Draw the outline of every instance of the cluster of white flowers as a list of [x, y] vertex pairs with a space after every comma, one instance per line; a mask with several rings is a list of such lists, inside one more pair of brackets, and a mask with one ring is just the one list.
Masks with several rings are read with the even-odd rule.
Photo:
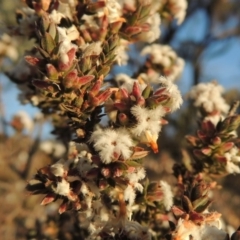
[[216, 112], [220, 113], [221, 114], [226, 114], [229, 110], [229, 106], [226, 102], [222, 96], [224, 89], [221, 85], [219, 85], [215, 82], [211, 82], [209, 83], [200, 83], [192, 88], [188, 95], [190, 99], [194, 100], [194, 106], [198, 107], [202, 107], [206, 112], [210, 114]]
[[204, 120], [206, 121], [210, 121], [216, 126], [218, 122], [224, 118], [227, 114], [230, 108], [230, 107], [226, 102], [222, 95], [224, 92], [224, 88], [220, 85], [216, 84], [218, 83], [214, 81], [213, 82], [205, 83], [200, 83], [192, 88], [189, 93], [188, 97], [193, 100], [193, 103], [195, 107], [202, 108], [204, 111], [206, 116], [204, 116]]
[[161, 75], [162, 75], [168, 78], [169, 80], [174, 81], [179, 77], [183, 70], [184, 66], [184, 61], [182, 58], [178, 57], [175, 51], [169, 46], [168, 45], [152, 44], [153, 45], [146, 46], [141, 52], [142, 56], [148, 54], [149, 56], [149, 60], [155, 65], [159, 66], [161, 70]]

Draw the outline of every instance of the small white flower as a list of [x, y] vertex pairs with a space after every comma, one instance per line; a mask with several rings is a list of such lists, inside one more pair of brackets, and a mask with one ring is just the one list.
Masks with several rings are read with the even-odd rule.
[[161, 129], [161, 125], [160, 121], [161, 119], [165, 114], [166, 113], [163, 107], [161, 106], [159, 106], [154, 109], [150, 109], [144, 108], [138, 105], [136, 105], [131, 108], [131, 112], [135, 117], [137, 121], [137, 124], [131, 130], [131, 131], [134, 135], [139, 136], [143, 133], [148, 130], [149, 131], [153, 134], [155, 133], [159, 133]]
[[48, 14], [50, 20], [54, 23], [56, 24], [60, 24], [62, 18], [66, 17], [61, 13], [54, 9], [49, 15]]
[[145, 169], [143, 168], [136, 168], [135, 172], [129, 173], [126, 174], [126, 179], [127, 177], [129, 181], [132, 185], [133, 184], [139, 181], [140, 180], [144, 179], [144, 178], [146, 175]]
[[90, 141], [94, 143], [94, 146], [95, 150], [99, 152], [101, 159], [104, 163], [108, 164], [113, 161], [118, 159], [120, 156], [124, 159], [129, 159], [132, 153], [131, 147], [133, 147], [133, 142], [127, 131], [127, 130], [121, 128], [116, 130], [110, 129], [102, 129], [98, 128], [100, 129], [95, 130], [92, 134]]
[[122, 7], [118, 0], [105, 0], [106, 4], [105, 8], [101, 11], [98, 12], [98, 17], [101, 17], [106, 14], [109, 22], [110, 23], [116, 22], [122, 15]]
[[170, 97], [171, 100], [170, 101], [168, 104], [168, 107], [170, 107], [171, 111], [174, 111], [178, 109], [182, 105], [183, 101], [181, 94], [176, 84], [173, 83], [173, 82], [166, 78], [162, 77], [160, 77], [159, 82], [163, 87], [166, 87], [166, 91]]
[[173, 194], [171, 190], [170, 185], [164, 181], [160, 181], [160, 185], [163, 192], [163, 203], [167, 211], [169, 211], [173, 204]]
[[129, 43], [127, 40], [121, 39], [120, 40], [119, 45], [116, 47], [114, 51], [116, 55], [116, 58], [115, 59], [119, 66], [120, 65], [126, 65], [129, 58], [127, 51], [127, 50]]
[[55, 193], [63, 196], [68, 196], [70, 192], [70, 186], [69, 182], [68, 182], [64, 179], [62, 179], [61, 182], [57, 182], [57, 186], [54, 188], [53, 189]]
[[133, 205], [136, 195], [136, 194], [132, 186], [130, 185], [128, 185], [126, 189], [124, 191], [124, 199], [126, 202], [127, 200], [130, 206]]
[[85, 196], [89, 194], [89, 189], [87, 185], [83, 182], [82, 181], [81, 190], [80, 188], [81, 193]]
[[59, 49], [58, 53], [59, 53], [60, 58], [63, 63], [67, 64], [69, 60], [69, 58], [67, 54], [67, 52], [73, 48], [77, 48], [77, 46], [75, 44], [71, 43], [71, 41], [69, 39], [65, 38], [61, 43]]
[[150, 27], [149, 31], [141, 33], [139, 36], [139, 38], [143, 41], [150, 43], [154, 42], [156, 40], [160, 37], [161, 32], [160, 28], [161, 20], [159, 13], [155, 13], [148, 18], [146, 22], [147, 23], [151, 26]]
[[224, 154], [224, 155], [226, 158], [227, 159], [226, 170], [229, 173], [240, 173], [240, 160], [239, 149], [237, 147], [233, 147], [230, 151]]
[[57, 177], [63, 177], [65, 175], [67, 167], [66, 169], [66, 166], [63, 161], [59, 160], [61, 161], [59, 161], [56, 163], [50, 166], [50, 170], [54, 176], [55, 175]]

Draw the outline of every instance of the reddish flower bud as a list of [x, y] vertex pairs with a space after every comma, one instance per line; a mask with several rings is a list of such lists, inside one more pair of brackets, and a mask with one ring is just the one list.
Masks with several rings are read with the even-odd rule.
[[129, 26], [131, 27], [127, 27], [125, 30], [125, 32], [128, 36], [132, 37], [131, 36], [141, 33], [142, 29], [140, 26]]
[[67, 209], [68, 205], [66, 201], [63, 201], [63, 202], [60, 206], [58, 211], [60, 215], [61, 214], [64, 213]]
[[69, 58], [69, 64], [73, 64], [72, 63], [75, 58], [76, 53], [76, 49], [74, 48], [70, 49], [67, 53], [67, 54]]
[[52, 80], [57, 80], [58, 78], [58, 72], [56, 68], [51, 64], [47, 64], [46, 67], [48, 77]]
[[111, 95], [112, 93], [110, 89], [108, 89], [102, 92], [102, 93], [97, 96], [99, 103], [99, 105], [103, 104]]
[[94, 75], [85, 75], [87, 76], [79, 77], [75, 80], [75, 82], [74, 87], [78, 89], [79, 88], [84, 85], [92, 81], [95, 77]]
[[39, 65], [41, 60], [38, 58], [31, 56], [25, 56], [25, 61], [29, 64], [33, 66], [38, 66]]
[[122, 18], [121, 21], [117, 21], [110, 24], [110, 28], [112, 33], [118, 33], [118, 32], [122, 26], [123, 22], [124, 22]]
[[91, 94], [94, 96], [98, 94], [102, 85], [102, 81], [101, 80], [97, 80], [91, 89]]
[[56, 199], [56, 194], [52, 193], [48, 193], [50, 194], [47, 194], [44, 198], [41, 203], [41, 205], [46, 205], [52, 202]]
[[128, 124], [129, 120], [129, 119], [126, 114], [122, 113], [119, 113], [118, 116], [119, 123], [124, 126]]
[[142, 98], [141, 91], [139, 84], [136, 82], [134, 82], [132, 91], [132, 95], [134, 96], [136, 100], [140, 98], [141, 96]]

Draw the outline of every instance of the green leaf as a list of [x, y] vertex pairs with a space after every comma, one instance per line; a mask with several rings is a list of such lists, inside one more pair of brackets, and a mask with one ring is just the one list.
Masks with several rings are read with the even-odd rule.
[[131, 167], [141, 167], [142, 165], [142, 164], [135, 161], [127, 160], [129, 161], [125, 161], [126, 164]]
[[45, 32], [44, 36], [41, 40], [41, 47], [45, 50], [50, 54], [51, 54], [53, 50], [56, 46], [55, 42], [51, 35], [49, 33]]

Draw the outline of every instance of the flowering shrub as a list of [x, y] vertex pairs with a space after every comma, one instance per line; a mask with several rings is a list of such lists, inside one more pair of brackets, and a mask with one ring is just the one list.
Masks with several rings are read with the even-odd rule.
[[[50, 161], [46, 166], [42, 165], [28, 182], [26, 188], [28, 192], [34, 195], [44, 195], [40, 205], [47, 205], [57, 202], [59, 215], [69, 210], [77, 214], [79, 236], [83, 239], [169, 239], [177, 240], [228, 239], [228, 235], [221, 227], [220, 221], [221, 213], [209, 211], [211, 201], [210, 193], [216, 186], [214, 178], [240, 172], [240, 157], [237, 132], [240, 122], [240, 116], [235, 113], [239, 103], [230, 107], [222, 97], [223, 88], [215, 82], [200, 84], [194, 87], [187, 96], [198, 110], [200, 120], [197, 135], [186, 137], [189, 143], [189, 163], [176, 163], [172, 169], [177, 183], [171, 187], [165, 180], [152, 181], [147, 178], [143, 160], [152, 152], [156, 154], [161, 150], [158, 145], [158, 138], [162, 130], [168, 122], [166, 118], [181, 107], [183, 100], [175, 82], [183, 70], [184, 62], [170, 46], [155, 43], [161, 34], [160, 27], [161, 21], [174, 21], [178, 24], [182, 23], [186, 13], [187, 2], [170, 0], [162, 1], [137, 0], [133, 1], [102, 0], [94, 1], [81, 0], [77, 1], [29, 1], [17, 14], [18, 25], [1, 38], [0, 52], [2, 57], [8, 57], [15, 61], [19, 54], [15, 49], [16, 42], [8, 35], [27, 36], [35, 42], [34, 47], [27, 51], [24, 57], [8, 75], [18, 86], [21, 91], [20, 98], [22, 102], [29, 102], [40, 109], [43, 115], [51, 119], [54, 129], [53, 133], [63, 142], [67, 150], [65, 154], [63, 145], [55, 150], [50, 142], [40, 144], [40, 148], [49, 153], [54, 161]], [[145, 58], [145, 62], [136, 75], [131, 77], [123, 73], [117, 74], [110, 82], [109, 75], [116, 64], [127, 65], [129, 46], [140, 42], [144, 44], [141, 53]], [[32, 131], [31, 121], [22, 113], [18, 113], [10, 124], [19, 134], [24, 130]], [[169, 221], [169, 229], [165, 227]]]

